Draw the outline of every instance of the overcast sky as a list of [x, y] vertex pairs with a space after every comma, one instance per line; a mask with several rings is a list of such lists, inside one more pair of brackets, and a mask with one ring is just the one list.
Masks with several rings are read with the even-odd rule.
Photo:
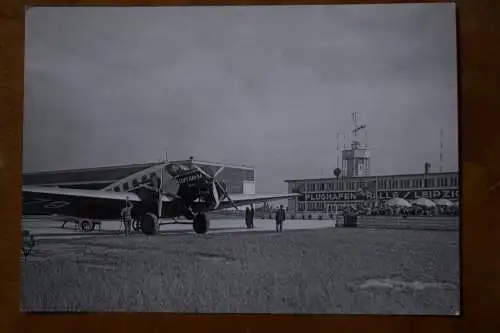
[[429, 161], [436, 171], [439, 167], [440, 129], [444, 131], [444, 170], [458, 170], [457, 78], [455, 17], [454, 4], [269, 7], [110, 8], [32, 8], [27, 11], [24, 135], [24, 172], [158, 161], [166, 148], [170, 159], [198, 159], [256, 167], [257, 192], [286, 192], [285, 179], [331, 175], [336, 163], [336, 133], [345, 131], [348, 139], [353, 126], [351, 112], [358, 112], [358, 123], [367, 125], [368, 132], [360, 135], [372, 148], [372, 174], [423, 172], [424, 162]]

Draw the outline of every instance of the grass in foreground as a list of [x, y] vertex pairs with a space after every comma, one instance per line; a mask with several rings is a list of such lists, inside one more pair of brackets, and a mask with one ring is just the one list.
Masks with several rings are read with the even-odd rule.
[[[458, 233], [399, 230], [324, 229], [305, 231], [288, 231], [281, 233], [244, 233], [201, 235], [175, 235], [148, 237], [141, 235], [62, 241], [58, 244], [39, 244], [50, 257], [22, 265], [22, 309], [30, 311], [151, 311], [194, 312], [313, 313], [440, 314], [452, 314], [459, 310], [459, 266]], [[388, 283], [385, 279], [402, 283]]]

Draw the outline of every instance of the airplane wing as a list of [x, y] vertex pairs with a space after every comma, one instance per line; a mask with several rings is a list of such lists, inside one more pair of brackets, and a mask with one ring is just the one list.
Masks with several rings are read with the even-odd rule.
[[[96, 212], [105, 219], [114, 217], [120, 212], [123, 207], [125, 201], [136, 202], [141, 201], [140, 197], [136, 194], [132, 192], [118, 192], [95, 190], [77, 189], [37, 186], [22, 186], [23, 206], [23, 215], [44, 215], [59, 214], [85, 217]], [[162, 201], [172, 201], [171, 197], [163, 194]]]
[[58, 196], [72, 198], [72, 197], [100, 199], [119, 200], [124, 201], [128, 199], [130, 201], [136, 202], [140, 201], [139, 197], [134, 193], [122, 192], [116, 192], [96, 190], [79, 189], [63, 188], [54, 187], [32, 186], [23, 186], [22, 189], [23, 194], [40, 194], [40, 197], [45, 196]]
[[[253, 203], [258, 203], [270, 201], [288, 199], [298, 197], [302, 195], [294, 192], [289, 194], [233, 194], [229, 197], [236, 206], [240, 206], [247, 205]], [[224, 199], [218, 208], [218, 210], [233, 207], [231, 203], [228, 199]]]
[[[141, 201], [138, 195], [132, 192], [116, 192], [110, 191], [92, 190], [82, 189], [60, 188], [54, 187], [32, 186], [22, 186], [23, 195], [25, 193], [46, 195], [61, 196], [65, 196], [69, 198], [73, 197], [99, 199], [115, 200], [119, 200], [124, 201], [128, 199], [128, 201], [137, 202]], [[167, 202], [173, 201], [171, 200], [173, 195], [167, 194], [162, 196], [162, 201]]]

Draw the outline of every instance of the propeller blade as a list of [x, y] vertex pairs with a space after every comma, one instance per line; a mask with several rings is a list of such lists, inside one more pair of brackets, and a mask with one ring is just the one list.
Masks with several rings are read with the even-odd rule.
[[211, 179], [215, 178], [211, 176], [201, 168], [198, 166], [194, 164], [193, 165], [194, 167], [205, 176], [210, 179]]
[[220, 203], [219, 195], [218, 193], [217, 186], [215, 182], [213, 182], [213, 191], [214, 199], [216, 203], [215, 208], [216, 210], [219, 207]]
[[[215, 176], [212, 176], [211, 176], [197, 165], [193, 164], [194, 167], [200, 172], [212, 181], [213, 190], [214, 198], [216, 202], [215, 209], [217, 209], [224, 198], [227, 198], [230, 203], [236, 210], [240, 210], [238, 206], [232, 201], [227, 192], [215, 179], [215, 177], [216, 176], [224, 169], [224, 167], [222, 167], [216, 172]], [[222, 193], [222, 198], [219, 197], [219, 191], [216, 190], [219, 189]]]
[[214, 175], [213, 178], [215, 178], [226, 168], [224, 167], [222, 167], [220, 168], [219, 169]]
[[232, 200], [229, 196], [227, 192], [218, 182], [214, 180], [214, 184], [216, 184], [219, 189], [220, 189], [223, 194], [223, 198], [227, 198], [230, 203], [236, 210], [240, 210], [239, 208]]

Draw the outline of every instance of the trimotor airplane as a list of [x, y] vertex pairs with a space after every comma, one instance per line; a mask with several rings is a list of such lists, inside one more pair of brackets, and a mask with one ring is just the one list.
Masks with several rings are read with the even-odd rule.
[[256, 203], [298, 197], [301, 193], [281, 194], [234, 194], [230, 196], [224, 188], [215, 178], [225, 168], [222, 167], [212, 176], [192, 162], [174, 163], [166, 163], [165, 169], [168, 173], [178, 184], [176, 193], [162, 192], [162, 181], [154, 174], [148, 179], [137, 186], [126, 192], [62, 188], [45, 186], [22, 186], [23, 206], [23, 215], [61, 215], [102, 221], [109, 220], [120, 220], [121, 212], [127, 202], [133, 203], [132, 217], [136, 223], [137, 229], [148, 235], [153, 235], [159, 232], [160, 225], [159, 218], [172, 219], [184, 217], [192, 221], [193, 230], [197, 233], [206, 233], [209, 228], [209, 221], [205, 213], [232, 207], [236, 207]]

